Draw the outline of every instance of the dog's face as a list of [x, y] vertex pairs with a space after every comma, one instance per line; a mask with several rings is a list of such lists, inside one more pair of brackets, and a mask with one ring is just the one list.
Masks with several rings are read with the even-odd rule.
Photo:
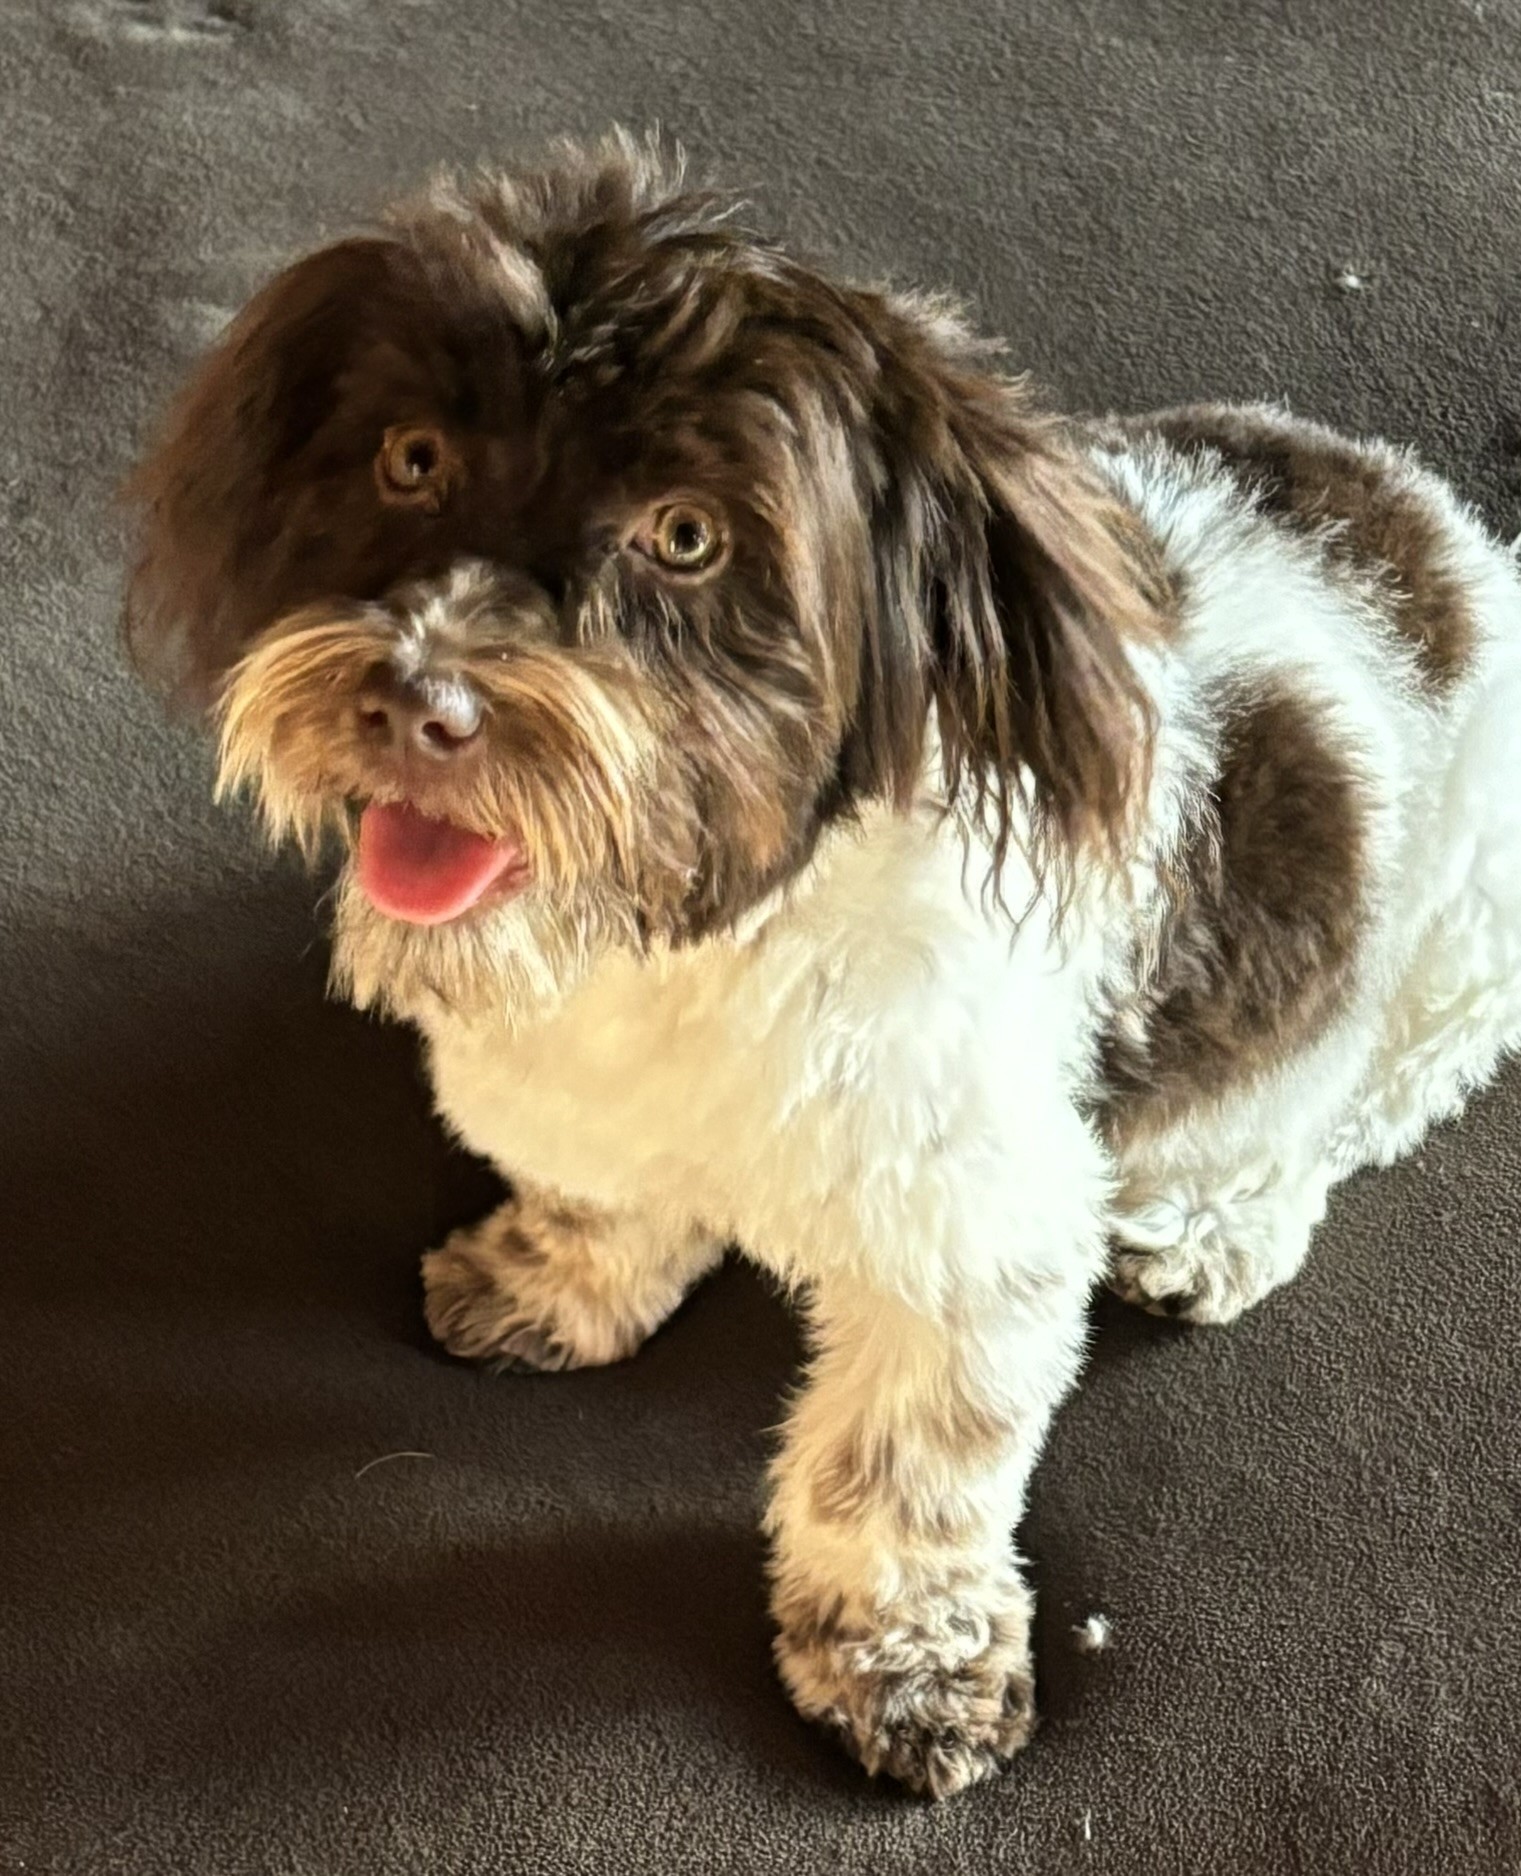
[[299, 262], [259, 294], [187, 390], [134, 484], [145, 538], [127, 609], [137, 651], [218, 708], [225, 783], [253, 782], [271, 831], [312, 844], [331, 826], [351, 847], [340, 900], [339, 968], [360, 1000], [516, 1003], [555, 994], [606, 944], [684, 943], [732, 923], [805, 864], [822, 827], [873, 798], [905, 806], [923, 785], [928, 728], [937, 729], [945, 792], [985, 820], [1000, 853], [1015, 824], [1069, 843], [1114, 832], [1135, 777], [1141, 731], [1127, 645], [1155, 625], [1145, 552], [1119, 510], [957, 325], [936, 308], [837, 285], [732, 230], [705, 200], [679, 194], [651, 155], [621, 142], [464, 193], [444, 189], [375, 236], [346, 241]]

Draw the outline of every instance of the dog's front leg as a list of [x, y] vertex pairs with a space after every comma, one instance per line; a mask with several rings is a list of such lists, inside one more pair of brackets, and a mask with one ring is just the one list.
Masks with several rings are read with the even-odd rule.
[[723, 1242], [702, 1228], [628, 1213], [611, 1213], [517, 1181], [515, 1194], [478, 1225], [458, 1231], [422, 1260], [427, 1320], [434, 1337], [455, 1355], [507, 1368], [538, 1371], [605, 1364], [630, 1355], [672, 1312], [690, 1287], [723, 1256]]
[[1052, 1412], [1079, 1364], [1093, 1252], [1023, 1275], [1017, 1267], [977, 1284], [951, 1285], [933, 1308], [840, 1275], [816, 1285], [811, 1303], [815, 1359], [809, 1386], [792, 1415], [777, 1465], [771, 1516], [777, 1663], [799, 1710], [830, 1725], [865, 1766], [940, 1798], [984, 1777], [1027, 1741], [1034, 1719], [1030, 1632], [1032, 1601], [1010, 1545], [1028, 1480]]

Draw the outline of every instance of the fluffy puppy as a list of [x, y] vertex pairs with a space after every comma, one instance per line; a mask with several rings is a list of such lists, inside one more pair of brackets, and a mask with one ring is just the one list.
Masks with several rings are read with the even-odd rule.
[[617, 138], [534, 169], [441, 184], [376, 230], [309, 255], [264, 288], [193, 378], [134, 482], [142, 538], [126, 618], [141, 659], [216, 707], [224, 788], [252, 787], [271, 837], [338, 844], [334, 978], [345, 995], [419, 1027], [444, 1121], [510, 1178], [512, 1198], [423, 1260], [428, 1322], [447, 1349], [504, 1367], [567, 1368], [629, 1356], [732, 1242], [784, 1281], [807, 1312], [813, 1359], [776, 1459], [768, 1519], [779, 1669], [799, 1709], [830, 1724], [865, 1765], [940, 1796], [988, 1774], [1032, 1730], [1031, 1603], [1010, 1540], [1051, 1414], [1077, 1373], [1093, 1286], [1198, 1322], [1226, 1322], [1297, 1271], [1333, 1181], [1399, 1154], [1488, 1075], [1521, 1031], [1521, 597], [1513, 560], [1439, 481], [1384, 444], [1350, 442], [1274, 410], [1202, 407], [1094, 426], [1049, 418], [943, 302], [834, 282], [744, 231], [654, 150]]

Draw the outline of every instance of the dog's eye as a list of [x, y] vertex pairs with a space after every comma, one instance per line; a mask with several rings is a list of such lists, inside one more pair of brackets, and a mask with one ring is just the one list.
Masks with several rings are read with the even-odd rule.
[[382, 499], [393, 504], [421, 507], [431, 513], [439, 512], [448, 494], [453, 476], [454, 458], [441, 432], [427, 426], [407, 425], [388, 428], [375, 461], [375, 476]]
[[681, 502], [667, 505], [656, 511], [647, 525], [635, 536], [635, 544], [648, 556], [672, 571], [687, 573], [705, 571], [716, 562], [725, 545], [723, 533], [715, 519], [693, 503]]

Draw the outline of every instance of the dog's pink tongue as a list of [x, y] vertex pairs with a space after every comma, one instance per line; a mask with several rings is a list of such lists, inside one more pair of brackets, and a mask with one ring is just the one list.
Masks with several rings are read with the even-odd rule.
[[512, 838], [493, 840], [403, 805], [372, 803], [363, 810], [358, 837], [358, 879], [363, 890], [381, 913], [423, 926], [445, 922], [469, 910], [507, 873], [526, 874], [526, 857], [519, 841]]

